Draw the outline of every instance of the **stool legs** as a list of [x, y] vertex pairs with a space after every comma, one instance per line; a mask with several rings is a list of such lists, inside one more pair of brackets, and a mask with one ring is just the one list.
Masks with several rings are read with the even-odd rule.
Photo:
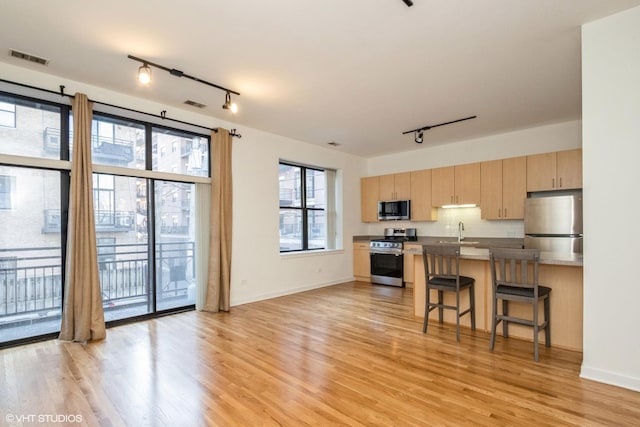
[[544, 300], [544, 313], [546, 325], [545, 330], [545, 346], [547, 347], [551, 347], [550, 321], [550, 296], [548, 295]]

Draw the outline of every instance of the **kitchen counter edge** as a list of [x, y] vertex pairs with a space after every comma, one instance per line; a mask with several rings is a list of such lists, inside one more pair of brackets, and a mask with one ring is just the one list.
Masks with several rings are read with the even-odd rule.
[[[477, 241], [477, 244], [461, 247], [461, 258], [465, 259], [489, 261], [489, 253], [488, 249], [491, 247], [504, 247], [521, 248], [523, 244], [523, 238], [481, 238], [467, 237], [466, 241]], [[549, 252], [541, 252], [540, 260], [540, 264], [551, 265], [583, 267], [583, 257], [580, 253], [572, 256], [567, 256]], [[404, 244], [410, 248], [404, 251], [405, 254], [421, 255], [421, 249], [410, 247], [412, 246], [427, 244], [438, 244], [442, 241], [450, 241], [455, 239], [450, 237], [418, 237], [418, 241], [411, 241]], [[382, 238], [383, 236], [358, 235], [353, 237], [353, 242], [360, 243]]]

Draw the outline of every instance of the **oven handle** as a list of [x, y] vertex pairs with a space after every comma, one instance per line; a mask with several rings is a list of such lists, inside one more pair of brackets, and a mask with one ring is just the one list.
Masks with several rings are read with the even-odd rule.
[[370, 249], [370, 254], [374, 254], [391, 255], [399, 256], [403, 255], [403, 252], [401, 250], [397, 251], [381, 250]]

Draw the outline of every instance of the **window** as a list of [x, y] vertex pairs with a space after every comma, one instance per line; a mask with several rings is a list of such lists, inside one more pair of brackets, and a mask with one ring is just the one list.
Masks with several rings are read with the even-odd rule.
[[102, 227], [111, 227], [115, 225], [115, 177], [111, 175], [97, 174], [93, 174], [94, 211], [96, 227], [99, 229]]
[[13, 209], [13, 195], [15, 192], [15, 177], [11, 176], [4, 175], [0, 175], [0, 209], [6, 210], [7, 209]]
[[[92, 161], [97, 171], [93, 176], [93, 191], [100, 284], [106, 322], [155, 314], [160, 311], [189, 308], [195, 303], [196, 182], [206, 183], [209, 179], [184, 177], [180, 175], [209, 176], [209, 138], [205, 135], [167, 128], [129, 118], [94, 112], [92, 126]], [[73, 124], [70, 106], [0, 92], [0, 154], [19, 156], [15, 164], [0, 164], [0, 220], [4, 225], [0, 240], [0, 347], [22, 339], [53, 336], [59, 330], [63, 288], [62, 283], [66, 237], [67, 203], [69, 199], [69, 164]], [[178, 174], [170, 181], [159, 180], [170, 171]], [[160, 159], [158, 141], [165, 157]], [[12, 126], [5, 126], [9, 116]]]
[[280, 162], [279, 168], [280, 232], [280, 252], [300, 251], [305, 250], [324, 249], [329, 247], [327, 236], [327, 171], [322, 169]]
[[15, 128], [16, 126], [16, 108], [15, 104], [0, 101], [0, 126], [10, 127]]
[[[152, 138], [155, 146], [161, 147], [159, 156], [156, 151], [152, 151], [153, 167], [154, 171], [175, 173], [185, 175], [209, 177], [208, 139], [198, 135], [180, 131], [157, 127], [153, 127], [152, 132]], [[171, 152], [167, 153], [167, 146], [171, 146]]]
[[145, 169], [145, 143], [144, 136], [145, 132], [144, 125], [139, 123], [133, 123], [129, 121], [107, 116], [96, 114], [92, 123], [92, 160], [95, 164], [119, 166], [137, 169]]
[[[39, 158], [61, 159], [60, 131], [61, 127], [62, 107], [27, 98], [11, 96], [0, 93], [0, 153], [5, 154]], [[16, 120], [19, 115], [20, 120]]]
[[[21, 191], [17, 198], [21, 201], [13, 205], [12, 211], [0, 211], [2, 230], [0, 234], [0, 326], [0, 343], [35, 336], [53, 333], [59, 330], [62, 301], [62, 258], [60, 224], [61, 190], [61, 172], [52, 170], [10, 166], [0, 166], [0, 183], [6, 183], [15, 180], [28, 191]], [[48, 223], [49, 231], [45, 230], [47, 218], [53, 210], [58, 217], [57, 223]]]

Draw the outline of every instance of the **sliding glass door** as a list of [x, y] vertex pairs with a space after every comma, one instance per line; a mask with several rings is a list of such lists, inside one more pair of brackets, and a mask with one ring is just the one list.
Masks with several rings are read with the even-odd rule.
[[[209, 137], [121, 117], [95, 112], [92, 126], [93, 198], [99, 277], [106, 322], [152, 316], [156, 313], [192, 308], [195, 303], [195, 242], [199, 235], [195, 227], [195, 183], [209, 184]], [[54, 337], [60, 329], [64, 287], [70, 167], [73, 152], [71, 107], [0, 92], [0, 221], [2, 225], [0, 236], [0, 347], [40, 337]]]

